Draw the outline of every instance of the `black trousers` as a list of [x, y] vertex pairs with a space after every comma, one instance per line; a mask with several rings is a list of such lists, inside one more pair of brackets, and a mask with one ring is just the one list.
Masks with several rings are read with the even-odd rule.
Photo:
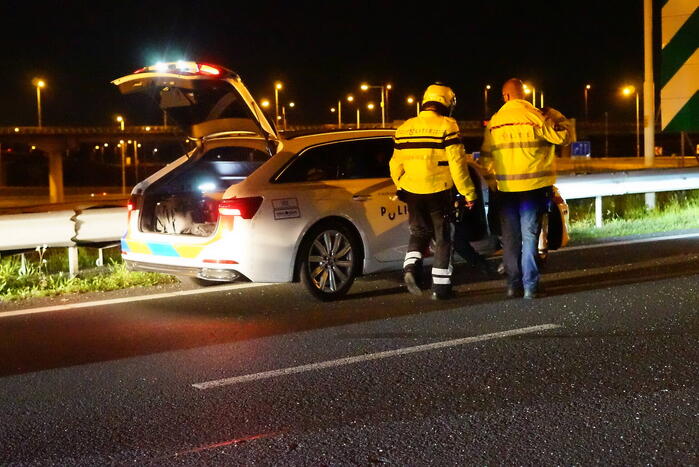
[[408, 206], [410, 234], [404, 269], [408, 271], [415, 262], [411, 260], [417, 257], [421, 258], [423, 253], [428, 249], [430, 241], [434, 239], [435, 247], [432, 275], [434, 285], [451, 285], [451, 229], [449, 217], [452, 201], [450, 189], [441, 192], [429, 194], [418, 194], [406, 192], [405, 199]]

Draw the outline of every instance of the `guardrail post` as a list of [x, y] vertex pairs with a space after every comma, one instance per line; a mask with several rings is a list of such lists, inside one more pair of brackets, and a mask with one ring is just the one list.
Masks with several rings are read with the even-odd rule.
[[78, 251], [78, 247], [74, 246], [70, 246], [72, 247], [68, 247], [68, 253], [69, 275], [71, 278], [75, 277], [79, 271]]
[[595, 225], [599, 228], [603, 226], [602, 209], [602, 196], [596, 196], [595, 199]]
[[654, 210], [656, 207], [656, 193], [654, 192], [652, 193], [645, 193], [645, 204], [647, 209], [650, 210]]

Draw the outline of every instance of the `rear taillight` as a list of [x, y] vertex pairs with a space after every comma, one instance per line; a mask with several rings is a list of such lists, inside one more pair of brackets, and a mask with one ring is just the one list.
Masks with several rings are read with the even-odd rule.
[[222, 200], [219, 204], [219, 213], [223, 216], [238, 216], [244, 219], [251, 219], [255, 214], [261, 205], [263, 198], [261, 197], [247, 197], [245, 198], [234, 198]]

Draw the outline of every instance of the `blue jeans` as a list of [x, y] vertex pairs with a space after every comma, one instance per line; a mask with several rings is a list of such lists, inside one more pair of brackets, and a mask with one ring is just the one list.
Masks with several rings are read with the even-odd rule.
[[534, 190], [519, 192], [498, 192], [499, 213], [502, 231], [503, 257], [507, 278], [508, 287], [522, 287], [526, 290], [537, 290], [540, 276], [537, 263], [539, 234], [541, 227], [541, 220], [546, 208], [548, 194], [552, 187], [546, 187]]

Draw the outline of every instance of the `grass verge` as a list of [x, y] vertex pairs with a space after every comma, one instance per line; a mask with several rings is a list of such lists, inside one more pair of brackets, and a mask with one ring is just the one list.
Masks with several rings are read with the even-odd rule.
[[595, 226], [594, 215], [594, 200], [574, 200], [570, 203], [571, 219], [570, 234], [571, 244], [587, 243], [602, 238], [619, 237], [666, 232], [699, 228], [699, 192], [695, 190], [690, 192], [674, 192], [670, 194], [658, 194], [656, 202], [656, 209], [647, 209], [643, 195], [636, 195], [621, 197], [612, 197], [604, 200], [603, 209], [603, 226], [599, 228]]
[[38, 261], [27, 261], [23, 267], [19, 256], [5, 258], [0, 261], [0, 301], [20, 300], [30, 298], [61, 295], [65, 294], [115, 290], [133, 287], [142, 287], [179, 282], [175, 277], [163, 274], [127, 271], [125, 263], [111, 258], [108, 265], [100, 269], [86, 272], [72, 278], [65, 272], [58, 272], [50, 273], [48, 268], [49, 262], [43, 258]]

